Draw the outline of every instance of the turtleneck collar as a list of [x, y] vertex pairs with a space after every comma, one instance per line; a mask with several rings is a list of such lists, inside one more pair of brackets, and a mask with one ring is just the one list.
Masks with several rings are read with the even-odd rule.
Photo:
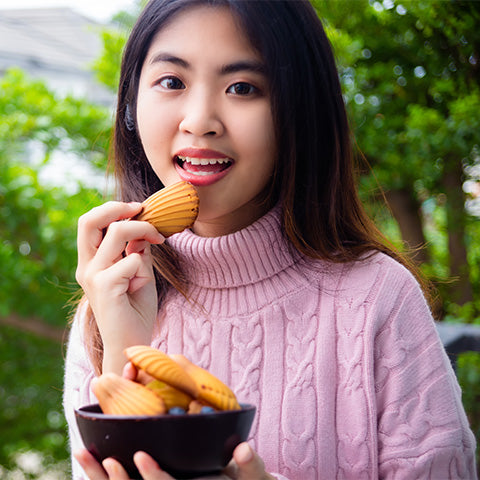
[[254, 223], [239, 231], [221, 237], [201, 237], [196, 235], [190, 230], [186, 230], [178, 234], [169, 237], [168, 242], [179, 254], [182, 267], [190, 283], [200, 287], [211, 288], [225, 288], [242, 286], [252, 284], [270, 277], [291, 266], [300, 258], [300, 254], [294, 252], [288, 241], [282, 233], [281, 222], [281, 207], [277, 206]]

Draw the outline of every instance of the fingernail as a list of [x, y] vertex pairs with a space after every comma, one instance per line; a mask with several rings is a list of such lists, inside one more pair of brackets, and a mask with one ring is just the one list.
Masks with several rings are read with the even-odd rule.
[[122, 469], [118, 462], [112, 458], [111, 459], [110, 457], [105, 459], [102, 463], [102, 465], [109, 475], [116, 475], [122, 473]]
[[141, 204], [140, 202], [129, 202], [128, 204], [133, 208], [137, 208], [142, 205]]
[[158, 464], [149, 455], [142, 451], [137, 451], [134, 455], [133, 459], [135, 464], [140, 471], [146, 473], [152, 473], [162, 471]]
[[237, 448], [238, 461], [241, 463], [247, 463], [252, 459], [253, 455], [253, 453], [250, 447], [247, 443], [241, 443]]

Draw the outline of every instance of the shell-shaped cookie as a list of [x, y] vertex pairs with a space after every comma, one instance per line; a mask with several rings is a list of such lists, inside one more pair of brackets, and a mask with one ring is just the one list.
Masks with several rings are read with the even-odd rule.
[[241, 408], [237, 400], [235, 395], [229, 387], [211, 373], [189, 361], [184, 355], [170, 355], [174, 360], [185, 369], [185, 370], [195, 382], [198, 390], [198, 399], [203, 400], [220, 410], [236, 410]]
[[238, 410], [241, 408], [236, 398], [225, 394], [220, 391], [216, 390], [208, 385], [207, 383], [203, 383], [199, 388], [199, 393], [198, 398], [204, 400], [210, 404], [214, 407], [220, 410]]
[[197, 384], [185, 370], [176, 362], [166, 354], [152, 347], [141, 345], [128, 347], [125, 351], [125, 356], [138, 368], [144, 371], [156, 379], [168, 384], [186, 393], [195, 399], [198, 394]]
[[167, 413], [163, 399], [147, 388], [143, 385], [119, 376], [113, 373], [106, 373], [97, 378], [96, 382], [93, 383], [92, 389], [98, 400], [103, 413], [114, 415], [157, 415]]
[[187, 410], [189, 406], [193, 399], [191, 396], [165, 383], [158, 380], [154, 380], [145, 385], [146, 387], [153, 391], [163, 399], [166, 409], [169, 410], [174, 407], [180, 407]]
[[199, 200], [198, 195], [194, 187], [189, 183], [182, 181], [160, 190], [149, 197], [142, 204], [144, 209], [133, 219], [146, 221], [154, 225], [161, 234], [165, 237], [172, 235], [192, 226], [197, 217], [199, 208]]

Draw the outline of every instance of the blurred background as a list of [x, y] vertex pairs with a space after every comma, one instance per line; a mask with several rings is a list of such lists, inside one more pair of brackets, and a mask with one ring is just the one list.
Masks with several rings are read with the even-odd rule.
[[[33, 479], [52, 480], [68, 478], [68, 441], [62, 409], [63, 363], [68, 327], [78, 290], [75, 280], [76, 256], [76, 224], [79, 216], [112, 196], [113, 186], [106, 175], [119, 65], [124, 41], [141, 8], [142, 0], [93, 1], [81, 0], [30, 0], [0, 1], [0, 439], [0, 478], [9, 480]], [[436, 287], [435, 314], [440, 332], [462, 385], [464, 402], [474, 433], [480, 438], [480, 174], [480, 2], [453, 0], [334, 0], [313, 1], [333, 43], [357, 149], [361, 195], [381, 229], [398, 249], [411, 252], [421, 269]]]

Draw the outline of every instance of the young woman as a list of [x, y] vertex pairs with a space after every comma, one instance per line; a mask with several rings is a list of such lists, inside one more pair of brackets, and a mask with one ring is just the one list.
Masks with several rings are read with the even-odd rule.
[[[237, 446], [233, 463], [224, 475], [238, 480], [277, 479], [393, 478], [476, 479], [474, 460], [475, 442], [463, 410], [459, 387], [437, 334], [427, 302], [418, 283], [401, 258], [386, 246], [363, 210], [356, 193], [349, 130], [333, 54], [316, 13], [307, 1], [177, 0], [152, 0], [143, 11], [126, 46], [121, 71], [115, 139], [115, 165], [120, 202], [109, 202], [86, 213], [79, 221], [77, 278], [85, 294], [72, 326], [66, 362], [65, 411], [69, 422], [75, 479], [127, 479], [125, 471], [112, 458], [99, 465], [81, 444], [73, 415], [74, 408], [96, 401], [89, 386], [96, 375], [109, 371], [121, 373], [125, 367], [124, 347], [146, 343], [168, 353], [181, 353], [218, 376], [234, 390], [240, 400], [258, 406], [250, 442]], [[183, 179], [197, 187], [201, 207], [194, 227], [166, 240], [147, 222], [123, 221], [140, 212], [140, 202], [155, 191]], [[139, 451], [134, 459], [145, 480], [171, 479], [147, 454]]]

